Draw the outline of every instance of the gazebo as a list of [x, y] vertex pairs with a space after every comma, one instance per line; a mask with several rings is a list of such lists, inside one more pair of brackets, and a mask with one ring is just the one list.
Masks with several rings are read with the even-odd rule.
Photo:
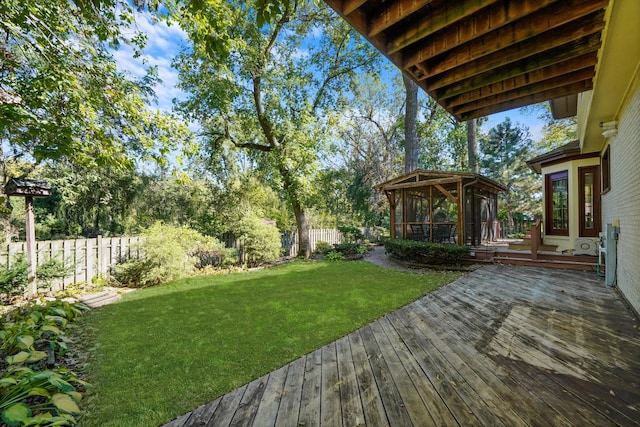
[[[375, 189], [385, 193], [390, 204], [390, 237], [442, 243], [478, 245], [484, 242], [496, 241], [498, 232], [497, 209], [498, 205], [497, 198], [499, 192], [508, 191], [506, 187], [490, 179], [474, 173], [417, 170], [378, 185]], [[465, 230], [461, 235], [460, 230]]]

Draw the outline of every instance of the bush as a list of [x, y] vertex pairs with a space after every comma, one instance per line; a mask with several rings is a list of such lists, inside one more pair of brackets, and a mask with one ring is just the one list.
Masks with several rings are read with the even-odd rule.
[[[23, 294], [27, 286], [28, 281], [27, 264], [25, 256], [21, 254], [15, 257], [10, 267], [0, 267], [0, 292], [5, 300], [15, 296]], [[66, 265], [65, 262], [55, 258], [51, 258], [37, 266], [36, 275], [39, 288], [50, 288], [56, 279], [61, 279], [69, 276], [75, 272], [75, 266], [71, 265]]]
[[256, 266], [261, 264], [275, 261], [279, 259], [281, 250], [281, 244], [280, 233], [276, 226], [267, 224], [255, 214], [250, 213], [238, 221], [233, 228], [234, 233], [242, 242], [242, 247], [245, 257], [245, 262], [250, 266]]
[[440, 265], [445, 264], [452, 265], [459, 264], [460, 260], [469, 256], [469, 247], [465, 246], [449, 245], [398, 239], [389, 239], [384, 242], [384, 246], [387, 252], [397, 258], [405, 261], [431, 265]]
[[319, 241], [317, 242], [316, 243], [315, 252], [319, 254], [326, 254], [332, 250], [333, 249], [333, 245], [325, 241]]
[[27, 275], [27, 263], [25, 257], [22, 255], [17, 255], [10, 267], [4, 267], [0, 268], [0, 292], [7, 298], [22, 294], [26, 288], [28, 280]]
[[364, 238], [364, 234], [359, 228], [351, 226], [338, 226], [337, 229], [342, 233], [344, 241], [350, 243], [356, 243], [360, 241]]
[[330, 261], [337, 261], [344, 260], [345, 256], [340, 252], [334, 251], [329, 251], [324, 257], [325, 260]]
[[111, 273], [113, 279], [119, 284], [134, 287], [146, 287], [188, 276], [194, 273], [197, 269], [216, 263], [221, 265], [227, 257], [227, 251], [217, 239], [203, 236], [196, 231], [185, 227], [176, 227], [157, 222], [142, 234], [142, 242], [139, 248], [141, 257], [126, 257], [113, 267]]

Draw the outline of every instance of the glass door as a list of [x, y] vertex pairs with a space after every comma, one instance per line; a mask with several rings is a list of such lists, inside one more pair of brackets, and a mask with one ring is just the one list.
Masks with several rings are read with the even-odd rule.
[[597, 237], [600, 230], [600, 190], [599, 166], [583, 167], [578, 169], [579, 181], [579, 213], [580, 237]]

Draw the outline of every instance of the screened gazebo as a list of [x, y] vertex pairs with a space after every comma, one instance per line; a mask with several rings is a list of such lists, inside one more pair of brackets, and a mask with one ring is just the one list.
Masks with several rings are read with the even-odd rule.
[[499, 192], [508, 190], [503, 185], [480, 175], [472, 173], [418, 170], [378, 185], [376, 189], [385, 193], [390, 204], [390, 230], [391, 238], [400, 238], [440, 243], [478, 245], [484, 242], [495, 241], [498, 235], [498, 222], [497, 213]]

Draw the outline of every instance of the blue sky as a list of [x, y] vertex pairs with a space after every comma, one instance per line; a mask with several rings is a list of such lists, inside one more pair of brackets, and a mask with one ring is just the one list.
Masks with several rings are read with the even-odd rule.
[[[144, 60], [149, 65], [158, 67], [158, 74], [163, 83], [156, 86], [156, 94], [158, 98], [157, 104], [152, 106], [167, 111], [171, 111], [173, 98], [180, 99], [186, 95], [176, 87], [178, 80], [178, 73], [171, 65], [172, 59], [179, 53], [181, 48], [186, 42], [186, 34], [176, 25], [169, 26], [164, 22], [153, 22], [148, 14], [137, 14], [136, 27], [148, 35], [148, 45], [143, 51], [144, 55], [140, 58], [133, 58], [133, 52], [131, 48], [125, 45], [113, 53], [119, 69], [130, 73], [135, 76], [140, 77], [145, 74]], [[488, 120], [483, 124], [481, 129], [485, 131], [493, 127], [508, 117], [515, 123], [523, 124], [529, 128], [530, 135], [534, 142], [541, 138], [541, 131], [544, 124], [534, 115], [523, 115], [518, 108], [489, 116]]]

